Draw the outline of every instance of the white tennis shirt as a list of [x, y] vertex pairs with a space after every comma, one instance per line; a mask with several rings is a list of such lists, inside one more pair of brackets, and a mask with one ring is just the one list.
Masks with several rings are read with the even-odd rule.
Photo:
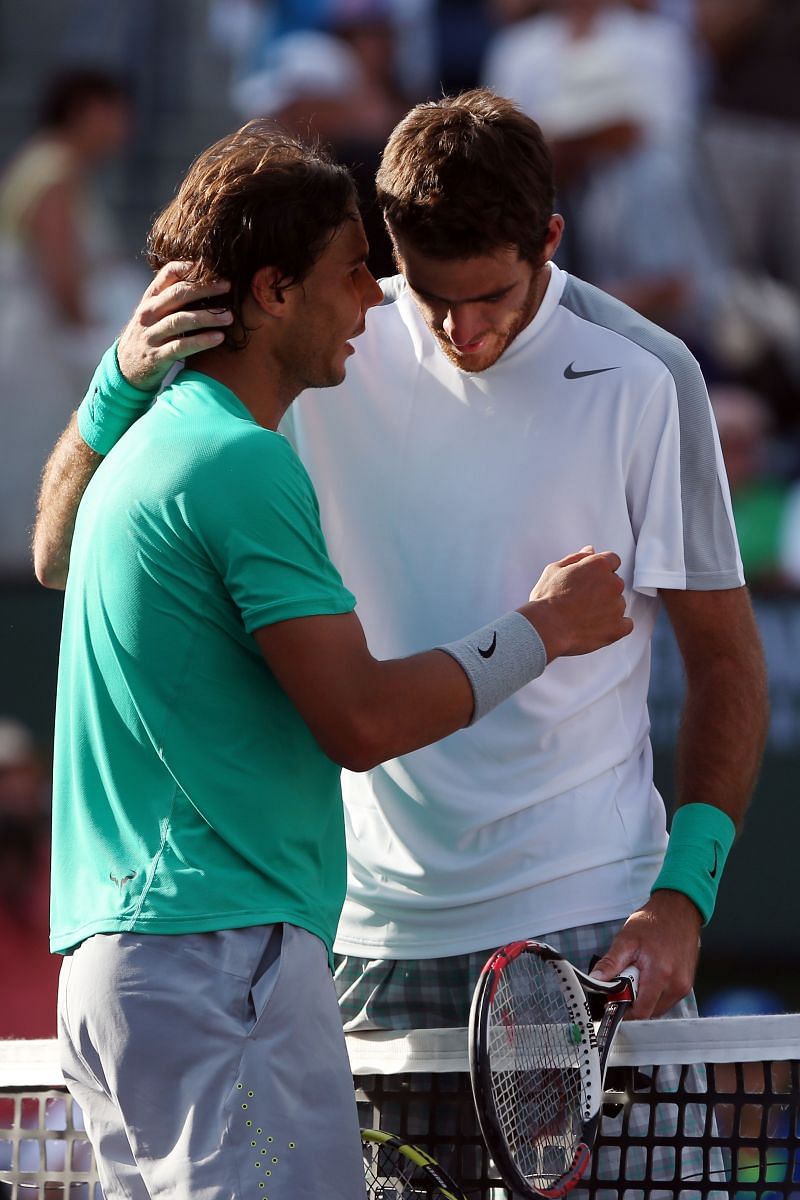
[[344, 773], [350, 883], [335, 948], [364, 957], [425, 958], [493, 947], [511, 939], [624, 916], [646, 900], [666, 847], [664, 804], [653, 786], [646, 700], [657, 589], [724, 589], [744, 583], [726, 481], [707, 393], [697, 364], [682, 344], [608, 296], [553, 267], [544, 300], [536, 316], [494, 366], [476, 375], [460, 371], [441, 354], [402, 281], [390, 281], [397, 298], [370, 313], [343, 386], [303, 394], [292, 409], [292, 435], [317, 488], [330, 553], [357, 602], [372, 654], [382, 658], [402, 656], [461, 637], [525, 602], [544, 565], [588, 544], [618, 552], [634, 631], [627, 639], [590, 655], [562, 659], [473, 727], [363, 774]]

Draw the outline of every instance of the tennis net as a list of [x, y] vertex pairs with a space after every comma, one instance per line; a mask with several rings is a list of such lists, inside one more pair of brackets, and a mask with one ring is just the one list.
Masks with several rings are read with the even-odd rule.
[[[586, 1181], [571, 1196], [605, 1200], [701, 1200], [734, 1196], [739, 1200], [800, 1199], [800, 1013], [777, 1016], [722, 1017], [623, 1023], [615, 1042], [606, 1079], [604, 1117]], [[468, 1073], [466, 1029], [349, 1034], [348, 1045], [362, 1123], [389, 1129], [419, 1145], [439, 1161], [476, 1200], [501, 1200], [508, 1196], [482, 1144], [474, 1115]]]
[[[800, 1200], [800, 1014], [624, 1023], [614, 1046], [606, 1086], [606, 1112], [586, 1183], [573, 1196], [606, 1200], [702, 1200], [733, 1196], [738, 1200]], [[350, 1034], [347, 1039], [362, 1126], [383, 1128], [413, 1142], [437, 1159], [475, 1200], [504, 1200], [507, 1195], [484, 1149], [475, 1121], [468, 1075], [466, 1029]], [[65, 1091], [53, 1041], [0, 1041], [0, 1197], [4, 1200], [36, 1200], [68, 1194], [69, 1200], [103, 1200], [80, 1111]]]

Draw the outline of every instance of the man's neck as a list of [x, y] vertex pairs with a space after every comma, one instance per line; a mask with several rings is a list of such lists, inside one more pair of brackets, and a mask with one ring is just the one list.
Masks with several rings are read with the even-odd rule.
[[217, 348], [200, 353], [186, 362], [189, 368], [204, 374], [226, 386], [248, 410], [256, 421], [265, 428], [275, 430], [297, 394], [282, 381], [277, 363], [270, 364], [267, 358], [260, 354], [257, 360], [250, 346], [240, 351]]

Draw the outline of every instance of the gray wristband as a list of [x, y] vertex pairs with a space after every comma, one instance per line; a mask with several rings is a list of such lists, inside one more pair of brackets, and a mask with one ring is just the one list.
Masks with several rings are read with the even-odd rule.
[[547, 664], [545, 647], [535, 627], [519, 612], [513, 611], [458, 641], [437, 647], [455, 659], [466, 673], [473, 691], [474, 709], [470, 725], [474, 723], [520, 688], [542, 674]]

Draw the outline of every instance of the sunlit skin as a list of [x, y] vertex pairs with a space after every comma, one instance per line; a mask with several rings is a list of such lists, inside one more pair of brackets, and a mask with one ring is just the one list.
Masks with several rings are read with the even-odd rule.
[[249, 334], [247, 347], [235, 353], [220, 345], [195, 355], [194, 366], [230, 388], [264, 427], [275, 429], [294, 398], [307, 387], [324, 388], [340, 384], [345, 378], [347, 358], [355, 352], [351, 341], [364, 332], [366, 311], [382, 301], [382, 291], [366, 265], [368, 243], [356, 208], [336, 230], [303, 281], [285, 286], [280, 270], [271, 266], [258, 268], [242, 306], [243, 322]]
[[293, 309], [293, 320], [287, 323], [279, 352], [286, 374], [295, 376], [296, 395], [305, 388], [335, 386], [344, 380], [346, 359], [355, 351], [350, 340], [364, 332], [366, 310], [382, 301], [382, 291], [367, 267], [368, 244], [360, 217], [354, 208], [350, 217], [337, 230], [326, 248], [302, 283], [285, 290], [284, 297]]
[[550, 220], [545, 244], [537, 262], [521, 259], [516, 247], [503, 247], [486, 254], [464, 259], [443, 260], [424, 255], [407, 240], [397, 235], [393, 237], [396, 259], [424, 319], [444, 354], [454, 365], [467, 372], [481, 372], [492, 366], [533, 318], [541, 304], [549, 279], [548, 261], [557, 249], [563, 229], [563, 219], [555, 213]]

